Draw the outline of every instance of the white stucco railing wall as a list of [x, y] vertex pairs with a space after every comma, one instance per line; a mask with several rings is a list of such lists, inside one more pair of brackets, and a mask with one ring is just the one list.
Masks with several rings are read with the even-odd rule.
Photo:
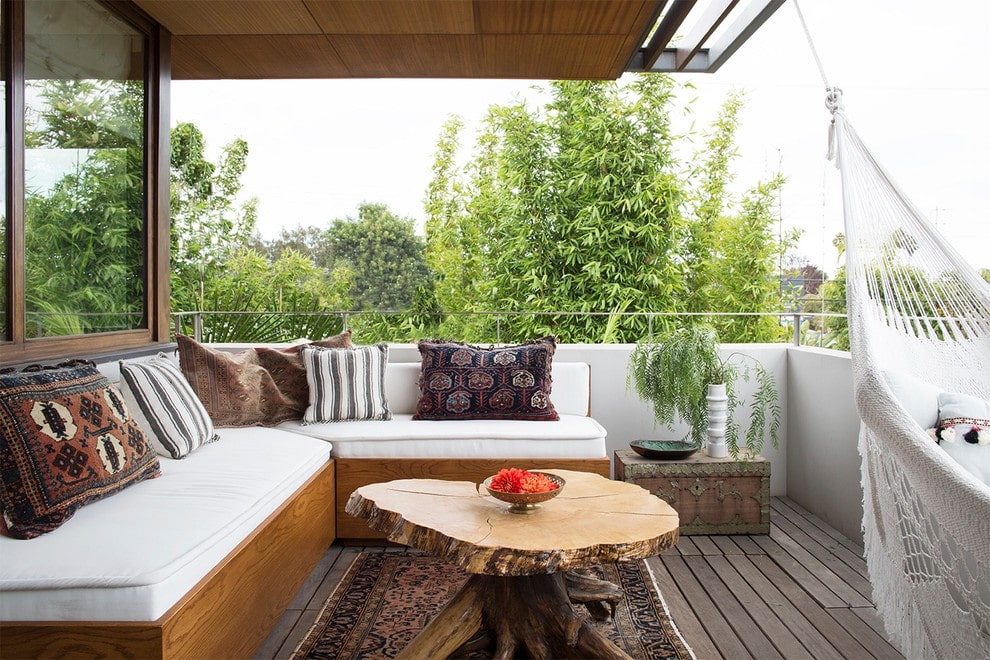
[[849, 353], [808, 347], [789, 347], [787, 360], [788, 428], [787, 495], [819, 517], [848, 538], [862, 542], [863, 491], [861, 485], [860, 458], [857, 447], [860, 424], [854, 398], [851, 357]]

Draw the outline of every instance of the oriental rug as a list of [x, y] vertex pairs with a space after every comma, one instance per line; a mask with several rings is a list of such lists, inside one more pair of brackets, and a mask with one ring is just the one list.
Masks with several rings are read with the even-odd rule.
[[[466, 573], [455, 565], [424, 554], [402, 553], [360, 553], [325, 604], [314, 625], [292, 656], [293, 660], [338, 660], [391, 658], [401, 651], [453, 596], [467, 579]], [[643, 560], [603, 566], [597, 576], [619, 585], [625, 593], [611, 621], [594, 623], [612, 641], [634, 658], [644, 660], [693, 659], [693, 655], [674, 625], [647, 564]], [[490, 654], [480, 650], [467, 658], [491, 658]]]

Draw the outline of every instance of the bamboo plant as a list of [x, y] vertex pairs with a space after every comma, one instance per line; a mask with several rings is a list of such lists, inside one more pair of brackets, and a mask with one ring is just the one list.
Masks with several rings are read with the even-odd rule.
[[715, 329], [707, 325], [697, 325], [667, 332], [637, 344], [631, 355], [628, 370], [628, 380], [642, 400], [651, 402], [656, 420], [670, 428], [678, 418], [689, 424], [692, 443], [700, 447], [703, 443], [708, 423], [707, 389], [709, 384], [725, 384], [729, 413], [726, 428], [726, 441], [730, 455], [737, 459], [740, 454], [740, 429], [732, 414], [740, 403], [736, 394], [736, 382], [755, 379], [757, 389], [749, 405], [749, 423], [743, 436], [744, 448], [749, 456], [760, 454], [767, 434], [773, 446], [777, 448], [781, 411], [778, 402], [775, 379], [756, 358], [735, 351], [723, 359], [719, 354], [719, 343]]

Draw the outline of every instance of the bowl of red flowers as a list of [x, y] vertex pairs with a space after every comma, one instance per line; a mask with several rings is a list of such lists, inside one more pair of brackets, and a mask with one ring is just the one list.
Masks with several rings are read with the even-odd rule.
[[565, 485], [565, 480], [558, 476], [547, 472], [531, 471], [515, 468], [507, 468], [486, 479], [482, 484], [491, 496], [501, 501], [509, 503], [509, 512], [526, 514], [534, 512], [542, 503], [558, 495]]

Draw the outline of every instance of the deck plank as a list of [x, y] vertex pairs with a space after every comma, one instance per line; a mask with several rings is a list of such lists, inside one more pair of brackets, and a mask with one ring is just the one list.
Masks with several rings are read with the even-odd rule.
[[734, 660], [752, 657], [724, 617], [720, 614], [718, 609], [706, 591], [694, 576], [685, 561], [690, 557], [669, 557], [665, 556], [660, 559], [666, 567], [707, 632], [709, 637], [724, 657]]
[[692, 536], [692, 540], [695, 544], [702, 555], [722, 555], [723, 553], [720, 549], [709, 536]]
[[[796, 606], [788, 599], [754, 563], [752, 558], [744, 556], [730, 556], [726, 558], [752, 589], [760, 596], [787, 627], [800, 641], [810, 655], [817, 660], [842, 660], [843, 657], [832, 644]], [[822, 609], [821, 616], [827, 616]]]
[[697, 546], [690, 537], [680, 536], [676, 546], [682, 556], [689, 556], [700, 555], [701, 553]]
[[767, 556], [750, 556], [754, 564], [794, 606], [829, 642], [844, 658], [854, 659], [870, 657], [866, 649], [833, 618], [826, 609], [783, 570], [768, 554]]
[[753, 656], [762, 660], [782, 657], [754, 620], [745, 606], [739, 602], [709, 563], [710, 557], [698, 556], [683, 559], [696, 578], [722, 613], [726, 620], [736, 632], [742, 642]]
[[771, 523], [770, 538], [777, 542], [782, 548], [811, 573], [830, 590], [843, 601], [843, 606], [856, 607], [868, 607], [873, 604], [861, 593], [849, 584], [788, 534], [783, 531], [773, 520]]
[[697, 658], [707, 660], [719, 660], [723, 657], [699, 620], [675, 581], [660, 558], [656, 557], [647, 560], [661, 594], [667, 606], [672, 619], [683, 637], [688, 643]]
[[834, 610], [830, 610], [829, 614], [853, 635], [878, 660], [897, 660], [903, 656], [884, 638], [878, 634], [873, 628], [854, 612], [854, 608], [839, 608]]
[[769, 537], [756, 537], [756, 542], [765, 550], [767, 557], [771, 558], [791, 579], [810, 595], [823, 607], [843, 607], [847, 604], [836, 595], [806, 568], [789, 554], [774, 540]]
[[826, 550], [837, 557], [864, 578], [868, 578], [867, 566], [863, 554], [856, 554], [843, 544], [822, 530], [806, 517], [799, 514], [782, 503], [774, 501], [772, 505], [774, 511], [780, 513], [783, 518], [816, 542]]
[[848, 549], [856, 555], [862, 557], [865, 555], [865, 550], [862, 544], [845, 536], [840, 532], [832, 527], [826, 522], [805, 509], [798, 504], [793, 500], [785, 496], [772, 498], [772, 502], [777, 501], [787, 506], [820, 529], [825, 533]]
[[734, 541], [732, 536], [724, 535], [718, 535], [709, 537], [718, 547], [722, 554], [727, 555], [743, 555], [747, 553]]
[[[748, 582], [723, 555], [706, 557], [708, 564], [759, 628], [763, 631], [767, 638], [783, 657], [799, 657], [807, 652], [805, 648], [797, 638], [758, 594]], [[754, 651], [754, 655], [761, 656]]]
[[765, 550], [754, 540], [753, 536], [747, 535], [741, 536], [734, 536], [733, 541], [746, 555], [765, 554]]
[[[814, 539], [785, 519], [778, 519], [775, 523], [782, 532], [786, 534], [803, 549], [819, 561], [867, 600], [872, 596], [872, 588], [867, 578], [827, 548], [822, 546]], [[862, 568], [865, 572], [865, 561]], [[866, 603], [858, 606], [868, 606]], [[854, 602], [850, 605], [857, 606]]]

